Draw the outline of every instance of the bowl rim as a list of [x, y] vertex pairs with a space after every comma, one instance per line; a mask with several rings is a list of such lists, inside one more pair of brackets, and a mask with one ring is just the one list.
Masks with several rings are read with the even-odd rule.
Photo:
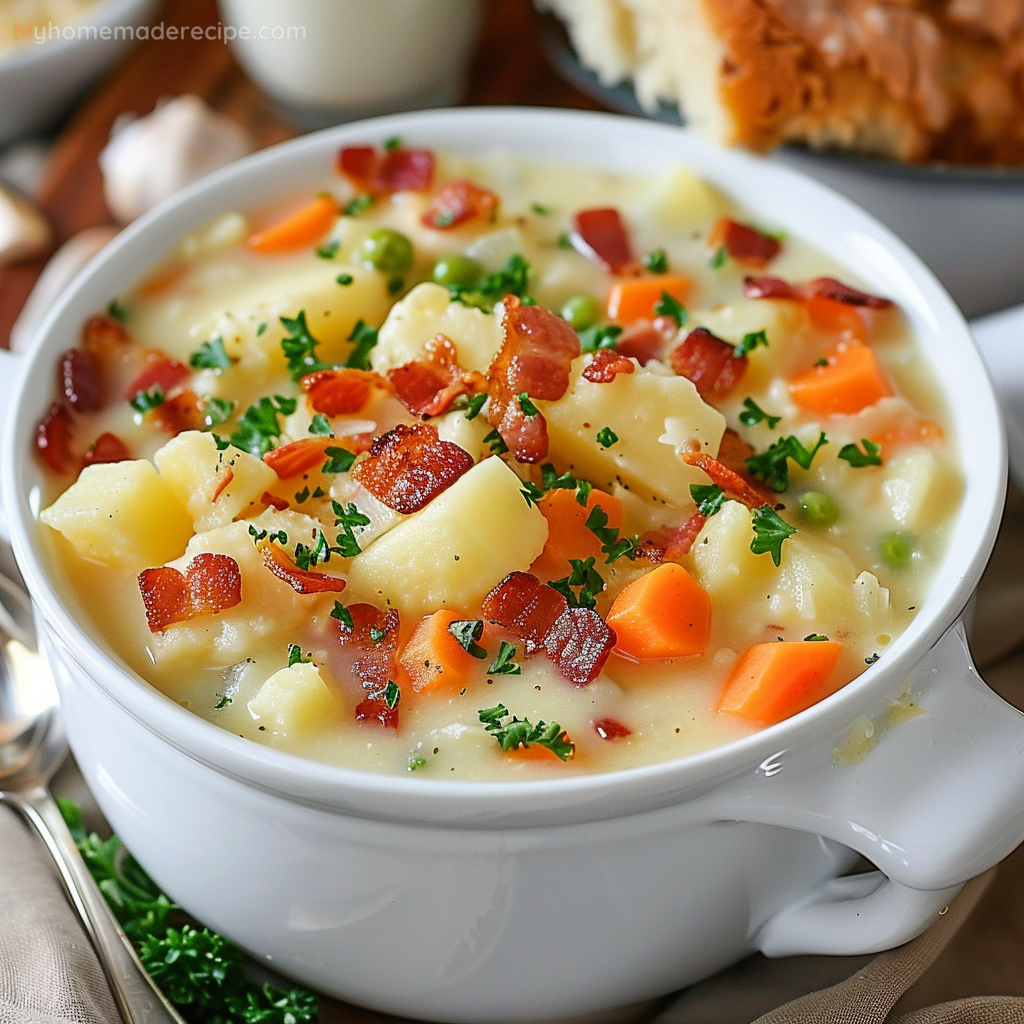
[[[98, 689], [162, 741], [218, 773], [273, 794], [325, 810], [380, 820], [481, 827], [598, 820], [672, 804], [793, 746], [834, 740], [866, 706], [897, 694], [915, 665], [957, 619], [976, 586], [995, 540], [1005, 490], [1007, 445], [992, 385], [963, 317], [932, 273], [894, 234], [850, 201], [797, 171], [742, 152], [716, 150], [684, 130], [650, 121], [588, 111], [486, 107], [396, 114], [328, 129], [255, 153], [182, 191], [126, 229], [75, 279], [41, 325], [12, 400], [0, 462], [15, 553], [49, 633], [56, 638], [61, 655], [77, 665]], [[210, 219], [199, 212], [258, 206], [268, 181], [322, 161], [321, 181], [330, 171], [327, 159], [341, 144], [382, 140], [396, 134], [443, 149], [445, 135], [490, 142], [459, 147], [483, 152], [502, 147], [521, 153], [542, 144], [570, 156], [560, 162], [600, 168], [601, 161], [581, 157], [570, 141], [585, 139], [620, 164], [654, 152], [663, 166], [682, 160], [722, 189], [728, 179], [756, 182], [758, 190], [797, 190], [800, 208], [849, 226], [842, 246], [860, 260], [879, 260], [875, 280], [888, 283], [916, 327], [955, 353], [958, 377], [974, 394], [970, 409], [960, 408], [937, 372], [941, 390], [959, 427], [969, 423], [982, 441], [964, 481], [969, 484], [930, 596], [905, 632], [879, 661], [833, 695], [788, 720], [728, 743], [678, 759], [609, 772], [516, 781], [455, 781], [377, 774], [312, 761], [245, 740], [180, 707], [102, 649], [101, 643], [70, 614], [33, 549], [34, 513], [27, 480], [35, 460], [23, 456], [37, 416], [17, 414], [33, 397], [41, 412], [51, 395], [28, 385], [43, 363], [55, 363], [62, 322], [77, 318], [76, 303], [86, 315], [107, 301], [88, 298], [119, 265], [132, 275], [114, 294], [120, 293], [187, 231]], [[132, 255], [158, 243], [164, 248], [144, 258]], [[219, 204], [244, 192], [245, 203]]]

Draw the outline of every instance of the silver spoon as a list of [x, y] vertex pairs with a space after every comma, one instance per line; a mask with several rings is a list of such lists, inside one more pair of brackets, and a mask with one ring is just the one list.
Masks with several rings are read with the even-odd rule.
[[35, 649], [31, 623], [31, 608], [27, 594], [7, 577], [0, 574], [0, 800], [15, 809], [35, 828], [56, 864], [69, 899], [79, 915], [101, 963], [125, 1024], [185, 1024], [148, 976], [77, 851], [76, 845], [47, 787], [50, 780], [66, 756], [67, 746], [59, 712], [57, 692], [48, 665]]

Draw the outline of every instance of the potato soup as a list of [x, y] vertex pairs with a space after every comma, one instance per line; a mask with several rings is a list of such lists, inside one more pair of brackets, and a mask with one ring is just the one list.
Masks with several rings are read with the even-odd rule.
[[256, 211], [228, 212], [186, 239], [139, 283], [83, 325], [81, 344], [60, 358], [57, 397], [37, 429], [36, 453], [50, 470], [41, 521], [56, 571], [68, 578], [84, 616], [128, 666], [186, 709], [244, 738], [325, 763], [418, 777], [494, 780], [604, 771], [669, 760], [730, 741], [798, 713], [842, 687], [883, 656], [923, 603], [963, 489], [945, 408], [900, 310], [796, 237], [752, 217], [679, 165], [650, 181], [527, 162], [502, 154], [472, 159], [409, 148], [393, 140], [341, 150], [318, 191]]

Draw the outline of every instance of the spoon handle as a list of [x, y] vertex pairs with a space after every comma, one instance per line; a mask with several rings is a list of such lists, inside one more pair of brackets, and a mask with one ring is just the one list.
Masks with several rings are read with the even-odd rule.
[[159, 990], [141, 965], [127, 937], [111, 911], [80, 855], [58, 808], [47, 790], [39, 788], [17, 793], [2, 793], [2, 799], [20, 812], [39, 834], [56, 864], [68, 896], [79, 915], [103, 967], [120, 1012], [126, 1024], [184, 1024], [183, 1020]]

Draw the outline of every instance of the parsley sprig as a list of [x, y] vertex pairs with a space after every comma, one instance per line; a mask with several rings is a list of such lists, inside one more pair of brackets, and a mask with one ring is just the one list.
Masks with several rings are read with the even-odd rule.
[[354, 535], [354, 528], [364, 527], [370, 524], [370, 520], [365, 514], [361, 513], [355, 503], [350, 503], [345, 506], [336, 501], [332, 501], [332, 506], [335, 516], [335, 525], [342, 528], [342, 532], [338, 534], [336, 540], [337, 546], [336, 551], [343, 557], [353, 557], [361, 552], [361, 548]]
[[491, 313], [495, 304], [509, 294], [513, 294], [524, 300], [524, 304], [534, 304], [527, 294], [532, 270], [531, 264], [519, 253], [513, 253], [501, 269], [485, 276], [468, 286], [460, 285], [450, 285], [449, 289], [452, 299], [465, 305], [475, 307]]
[[750, 549], [753, 554], [769, 553], [776, 567], [780, 566], [782, 544], [790, 536], [796, 533], [796, 529], [784, 521], [770, 505], [766, 504], [760, 508], [753, 510], [752, 517], [752, 524], [755, 535], [750, 544]]
[[856, 443], [847, 444], [840, 449], [837, 457], [842, 460], [847, 461], [852, 468], [863, 468], [869, 466], [882, 466], [882, 460], [880, 456], [881, 446], [865, 438], [861, 438], [862, 452]]
[[738, 419], [744, 426], [752, 427], [762, 422], [766, 423], [769, 429], [773, 430], [781, 420], [783, 416], [772, 415], [763, 410], [752, 398], [748, 397], [744, 400], [743, 409], [738, 415]]
[[685, 307], [665, 290], [663, 290], [660, 297], [654, 305], [653, 310], [656, 317], [669, 317], [674, 321], [677, 327], [682, 327], [689, 321], [689, 314]]
[[233, 361], [228, 354], [222, 337], [218, 336], [202, 343], [198, 349], [189, 356], [189, 365], [194, 369], [207, 369], [224, 370], [230, 367]]
[[[604, 590], [605, 582], [595, 568], [595, 557], [591, 556], [585, 559], [567, 559], [572, 569], [571, 574], [558, 580], [550, 581], [548, 585], [564, 596], [570, 608], [594, 608], [596, 603], [596, 595]], [[574, 588], [578, 589], [578, 593], [574, 592]]]
[[734, 348], [733, 354], [737, 358], [745, 357], [759, 347], [769, 348], [769, 342], [765, 330], [760, 330], [755, 332], [749, 332], [744, 335], [742, 339]]
[[526, 720], [521, 720], [514, 716], [506, 723], [510, 713], [504, 705], [500, 703], [494, 707], [478, 711], [479, 719], [487, 731], [500, 743], [502, 751], [511, 751], [521, 746], [527, 748], [532, 744], [543, 746], [554, 753], [561, 761], [566, 761], [574, 755], [575, 745], [557, 723], [550, 724], [540, 721], [535, 725]]
[[332, 368], [331, 364], [325, 363], [317, 357], [316, 350], [320, 343], [311, 333], [307, 323], [305, 310], [300, 310], [295, 318], [291, 318], [283, 316], [279, 318], [287, 333], [281, 341], [281, 348], [287, 361], [289, 372], [293, 381], [297, 381], [306, 374], [320, 370]]
[[818, 450], [829, 442], [823, 430], [813, 447], [808, 449], [793, 435], [778, 439], [764, 452], [746, 459], [747, 470], [757, 479], [764, 481], [773, 490], [780, 493], [789, 488], [789, 473], [788, 460], [791, 459], [803, 469], [808, 470]]
[[698, 512], [707, 519], [719, 511], [727, 499], [721, 488], [716, 485], [707, 485], [691, 484], [689, 488], [691, 496], [697, 506]]
[[616, 325], [595, 325], [585, 329], [579, 333], [581, 348], [581, 354], [585, 354], [595, 352], [600, 349], [616, 350], [617, 339], [622, 332], [622, 328]]
[[281, 428], [278, 419], [279, 415], [288, 416], [295, 412], [297, 400], [276, 395], [272, 397], [262, 397], [256, 404], [249, 407], [242, 416], [236, 429], [229, 439], [231, 444], [260, 458], [274, 446], [273, 442], [280, 436]]
[[483, 659], [487, 657], [487, 651], [476, 642], [481, 639], [483, 631], [483, 620], [456, 620], [450, 623], [447, 628], [449, 632], [466, 652], [476, 659]]
[[495, 659], [487, 668], [487, 674], [506, 675], [516, 675], [521, 674], [521, 666], [513, 661], [516, 651], [515, 645], [504, 640], [500, 642], [499, 652]]
[[608, 515], [598, 503], [591, 510], [585, 523], [585, 527], [595, 534], [602, 543], [602, 551], [606, 556], [606, 564], [611, 564], [620, 558], [624, 556], [631, 560], [636, 559], [639, 542], [639, 537], [635, 535], [631, 537], [620, 537], [618, 528], [608, 526]]

